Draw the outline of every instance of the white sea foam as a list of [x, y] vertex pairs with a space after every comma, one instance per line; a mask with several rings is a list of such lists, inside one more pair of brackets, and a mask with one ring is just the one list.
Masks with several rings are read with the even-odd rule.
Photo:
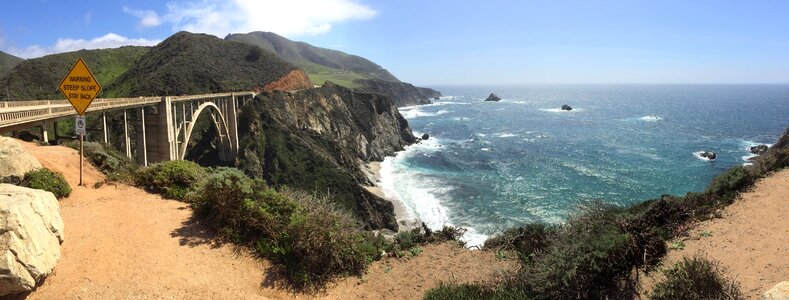
[[639, 119], [639, 120], [651, 122], [655, 122], [663, 119], [663, 118], [659, 116], [649, 115], [648, 116], [644, 116], [640, 118]]
[[402, 116], [407, 119], [411, 119], [421, 117], [427, 117], [436, 116], [444, 114], [451, 112], [451, 111], [444, 110], [440, 110], [436, 112], [426, 112], [422, 110], [419, 108], [411, 108], [406, 110], [400, 109], [400, 111]]
[[495, 136], [502, 138], [506, 138], [519, 136], [517, 134], [509, 133], [505, 132], [503, 133], [496, 133]]

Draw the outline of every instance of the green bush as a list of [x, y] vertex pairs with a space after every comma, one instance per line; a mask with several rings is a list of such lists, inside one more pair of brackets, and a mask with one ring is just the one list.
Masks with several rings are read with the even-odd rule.
[[649, 294], [649, 299], [659, 300], [666, 299], [744, 299], [736, 282], [724, 276], [725, 270], [720, 267], [717, 262], [711, 261], [699, 256], [694, 256], [689, 258], [685, 257], [682, 261], [677, 263], [670, 268], [663, 271], [665, 279], [657, 284], [653, 292]]
[[73, 191], [61, 173], [54, 172], [45, 168], [35, 170], [30, 171], [25, 174], [21, 184], [23, 186], [35, 189], [39, 189], [51, 192], [59, 199], [67, 196]]
[[210, 174], [200, 189], [190, 194], [188, 198], [192, 201], [198, 213], [204, 217], [209, 225], [233, 241], [250, 245], [255, 252], [276, 262], [283, 272], [298, 286], [312, 287], [321, 285], [331, 278], [351, 274], [361, 274], [372, 260], [379, 258], [383, 242], [360, 229], [360, 224], [350, 215], [329, 202], [328, 197], [319, 197], [303, 192], [287, 189], [280, 193], [266, 187], [262, 181], [250, 179], [237, 169], [219, 168]]
[[715, 177], [712, 182], [712, 183], [708, 189], [708, 192], [721, 196], [730, 195], [739, 192], [753, 184], [755, 180], [743, 166], [737, 166], [730, 169], [724, 173]]
[[206, 172], [204, 168], [193, 162], [182, 160], [175, 160], [155, 164], [138, 170], [135, 174], [135, 184], [151, 192], [162, 194], [164, 198], [182, 200], [184, 200], [189, 191], [196, 188], [206, 178]]
[[535, 256], [545, 252], [555, 237], [557, 231], [555, 227], [540, 223], [537, 223], [509, 229], [500, 234], [486, 240], [484, 244], [484, 249], [497, 251], [506, 250], [516, 251], [520, 259], [525, 262], [533, 261]]
[[[122, 153], [103, 143], [89, 142], [83, 142], [83, 153], [85, 158], [92, 164], [106, 175], [108, 180], [113, 181], [118, 181], [131, 182], [132, 176], [137, 167], [137, 165]], [[71, 141], [65, 145], [79, 151], [79, 145], [78, 141]]]

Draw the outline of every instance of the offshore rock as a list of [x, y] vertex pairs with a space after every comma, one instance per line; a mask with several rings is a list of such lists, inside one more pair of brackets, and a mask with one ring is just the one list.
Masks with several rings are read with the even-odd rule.
[[4, 137], [0, 137], [0, 182], [12, 183], [17, 184], [23, 179], [25, 173], [42, 167], [38, 160], [34, 157], [26, 152], [18, 141], [12, 138]]
[[421, 140], [428, 140], [429, 138], [429, 134], [426, 133], [421, 136]]
[[52, 271], [60, 257], [60, 245], [63, 241], [63, 224], [60, 214], [59, 205], [54, 195], [50, 192], [7, 184], [0, 184], [0, 296], [12, 293], [17, 293], [30, 291]]
[[499, 101], [502, 99], [494, 93], [492, 93], [483, 101]]
[[561, 110], [567, 111], [571, 111], [572, 109], [572, 107], [566, 104], [565, 104], [561, 106]]
[[716, 158], [716, 153], [712, 151], [705, 151], [699, 154], [702, 157], [706, 158], [710, 160], [715, 160]]

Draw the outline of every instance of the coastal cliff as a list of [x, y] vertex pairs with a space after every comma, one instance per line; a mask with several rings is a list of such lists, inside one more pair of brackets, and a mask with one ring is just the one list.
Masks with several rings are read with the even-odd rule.
[[360, 86], [358, 90], [367, 92], [380, 94], [389, 96], [398, 107], [410, 106], [414, 105], [431, 104], [430, 99], [442, 96], [440, 92], [429, 88], [416, 87], [410, 83], [389, 81], [370, 79], [360, 79], [353, 82]]
[[263, 178], [272, 186], [289, 186], [321, 194], [326, 193], [332, 194], [336, 202], [353, 212], [369, 229], [388, 228], [396, 231], [397, 227], [392, 203], [365, 190], [358, 184], [367, 183], [368, 179], [360, 168], [361, 163], [373, 160], [381, 160], [415, 141], [407, 122], [399, 113], [393, 102], [385, 96], [355, 91], [328, 82], [323, 87], [294, 92], [264, 92], [242, 109], [239, 119], [240, 149], [237, 166], [251, 176]]

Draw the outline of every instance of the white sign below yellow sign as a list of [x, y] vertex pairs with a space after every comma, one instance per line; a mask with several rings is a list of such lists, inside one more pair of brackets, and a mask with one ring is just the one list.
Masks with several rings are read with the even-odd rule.
[[59, 89], [70, 102], [80, 116], [84, 114], [84, 113], [101, 90], [101, 87], [95, 77], [81, 58], [79, 58], [60, 84]]

